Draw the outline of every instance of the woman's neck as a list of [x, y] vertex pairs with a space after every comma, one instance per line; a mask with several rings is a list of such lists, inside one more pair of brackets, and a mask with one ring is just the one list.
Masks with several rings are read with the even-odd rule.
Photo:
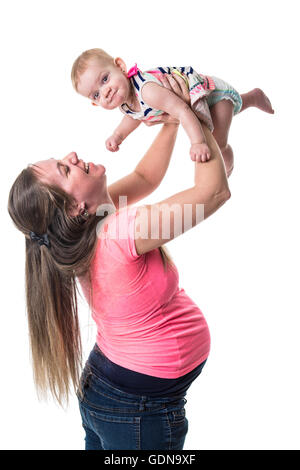
[[96, 202], [95, 200], [95, 203], [91, 203], [90, 207], [86, 209], [91, 212], [90, 213], [98, 215], [104, 215], [104, 212], [107, 212], [112, 213], [116, 211], [116, 208], [108, 192], [107, 192], [104, 197], [101, 197], [101, 202], [99, 205], [98, 201], [99, 201], [98, 197]]

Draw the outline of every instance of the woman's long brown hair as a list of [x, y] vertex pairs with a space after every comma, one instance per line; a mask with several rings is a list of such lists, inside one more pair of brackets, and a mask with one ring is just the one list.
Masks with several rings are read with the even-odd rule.
[[[39, 396], [46, 396], [48, 389], [60, 405], [68, 401], [71, 383], [76, 391], [78, 387], [82, 363], [82, 350], [78, 316], [76, 276], [87, 276], [90, 287], [90, 294], [92, 299], [91, 282], [89, 268], [96, 248], [97, 236], [97, 225], [102, 218], [92, 214], [87, 220], [80, 216], [72, 217], [68, 215], [76, 202], [58, 186], [42, 184], [30, 166], [22, 171], [15, 181], [10, 191], [8, 203], [8, 211], [15, 225], [25, 236], [26, 255], [25, 268], [26, 299], [31, 351], [35, 383]], [[40, 245], [30, 239], [30, 231], [40, 235], [47, 233], [51, 246]], [[161, 247], [160, 251], [165, 268], [172, 261], [165, 248]]]

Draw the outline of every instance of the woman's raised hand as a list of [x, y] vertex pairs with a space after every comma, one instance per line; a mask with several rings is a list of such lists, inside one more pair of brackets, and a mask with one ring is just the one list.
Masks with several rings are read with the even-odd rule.
[[184, 101], [187, 103], [190, 103], [190, 95], [189, 90], [186, 84], [186, 82], [181, 76], [176, 73], [171, 73], [173, 74], [163, 74], [160, 78], [164, 86], [172, 91], [177, 95]]
[[[190, 103], [190, 94], [185, 81], [182, 77], [177, 74], [173, 73], [174, 74], [161, 74], [160, 79], [164, 87], [172, 91], [177, 95], [184, 101], [187, 103]], [[156, 121], [142, 121], [148, 126], [165, 123], [164, 124], [170, 123], [179, 124], [179, 120], [170, 115], [166, 113], [157, 116]]]

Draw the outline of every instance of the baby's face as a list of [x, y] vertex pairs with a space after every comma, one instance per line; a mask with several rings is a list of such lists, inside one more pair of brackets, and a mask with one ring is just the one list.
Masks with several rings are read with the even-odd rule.
[[126, 74], [126, 70], [122, 71], [120, 66], [109, 63], [100, 63], [95, 61], [90, 63], [87, 69], [81, 74], [77, 89], [80, 94], [90, 99], [94, 103], [110, 110], [120, 106], [128, 100], [130, 93], [130, 83]]

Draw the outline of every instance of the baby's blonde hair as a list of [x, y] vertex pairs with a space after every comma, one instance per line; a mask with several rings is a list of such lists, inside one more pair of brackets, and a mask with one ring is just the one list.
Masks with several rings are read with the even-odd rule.
[[83, 52], [75, 61], [72, 67], [71, 74], [71, 78], [73, 86], [77, 92], [78, 90], [78, 84], [81, 74], [84, 73], [88, 66], [91, 61], [94, 60], [98, 61], [102, 63], [109, 63], [113, 64], [115, 59], [103, 50], [98, 48], [93, 48], [95, 49], [90, 49]]

